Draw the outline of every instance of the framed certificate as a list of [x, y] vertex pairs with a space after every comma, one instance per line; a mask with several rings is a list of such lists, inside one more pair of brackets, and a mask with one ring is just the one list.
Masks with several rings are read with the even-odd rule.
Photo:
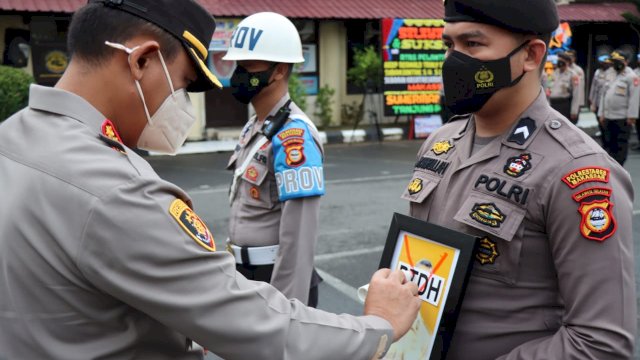
[[387, 267], [393, 270], [400, 269], [411, 272], [411, 280], [418, 285], [420, 298], [423, 302], [418, 315], [411, 329], [400, 339], [390, 347], [385, 359], [445, 360], [462, 301], [466, 284], [469, 278], [474, 249], [477, 241], [475, 237], [400, 214], [394, 213], [379, 267]]

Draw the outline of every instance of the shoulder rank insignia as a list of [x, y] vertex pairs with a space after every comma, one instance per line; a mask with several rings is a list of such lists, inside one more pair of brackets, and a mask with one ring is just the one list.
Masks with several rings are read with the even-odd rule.
[[495, 204], [491, 203], [485, 203], [481, 204], [475, 204], [472, 209], [472, 212], [469, 214], [471, 218], [480, 223], [488, 226], [496, 228], [500, 227], [506, 218], [506, 216]]
[[212, 235], [202, 220], [196, 215], [194, 211], [187, 206], [181, 199], [175, 199], [170, 206], [169, 212], [172, 216], [189, 236], [199, 245], [207, 250], [212, 252], [216, 250], [213, 236]]
[[531, 160], [531, 154], [521, 154], [520, 156], [512, 157], [508, 159], [503, 169], [505, 174], [516, 178], [522, 176], [528, 170], [532, 167], [530, 160]]
[[121, 138], [116, 129], [114, 125], [110, 120], [106, 119], [102, 124], [101, 131], [102, 135], [113, 142], [120, 144], [120, 145], [110, 144], [113, 149], [125, 154], [124, 147], [120, 146], [123, 143]]
[[534, 133], [537, 127], [534, 120], [528, 117], [526, 117], [521, 119], [515, 127], [513, 131], [506, 141], [515, 143], [519, 145], [524, 145], [527, 141]]
[[477, 252], [475, 256], [476, 260], [482, 265], [490, 264], [494, 264], [496, 259], [499, 255], [496, 242], [492, 241], [490, 238], [485, 236], [480, 240], [478, 244], [478, 248]]
[[447, 140], [443, 140], [443, 141], [436, 142], [431, 149], [435, 155], [440, 155], [444, 153], [446, 153], [450, 150], [455, 146], [451, 141]]

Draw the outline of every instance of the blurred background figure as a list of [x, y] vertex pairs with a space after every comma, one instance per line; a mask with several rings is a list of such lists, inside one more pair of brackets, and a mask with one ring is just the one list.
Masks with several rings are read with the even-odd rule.
[[586, 82], [585, 73], [582, 67], [581, 67], [576, 63], [577, 57], [575, 50], [567, 50], [565, 54], [569, 55], [570, 60], [569, 67], [572, 71], [578, 75], [580, 81], [579, 88], [579, 93], [580, 99], [579, 106], [585, 106], [585, 92]]
[[619, 164], [624, 165], [628, 152], [628, 144], [631, 128], [638, 117], [640, 102], [640, 78], [627, 66], [628, 58], [627, 54], [621, 50], [617, 50], [611, 53], [610, 57], [615, 74], [615, 78], [609, 79], [604, 87], [598, 111], [599, 122], [604, 129], [603, 134], [603, 147]]
[[[597, 115], [602, 92], [608, 78], [615, 77], [615, 71], [611, 66], [611, 62], [608, 54], [598, 56], [598, 69], [595, 71], [590, 88], [589, 95], [589, 100], [590, 110]], [[598, 121], [598, 125], [600, 132], [600, 139], [603, 144], [604, 142], [604, 129]]]
[[580, 104], [580, 83], [579, 75], [570, 69], [571, 57], [566, 53], [559, 53], [556, 67], [551, 77], [547, 82], [549, 99], [551, 107], [559, 112], [573, 123], [577, 123]]

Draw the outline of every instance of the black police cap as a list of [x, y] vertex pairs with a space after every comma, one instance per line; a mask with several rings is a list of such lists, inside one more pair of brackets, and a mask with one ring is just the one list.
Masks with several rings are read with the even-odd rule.
[[194, 62], [197, 73], [197, 80], [188, 86], [187, 91], [198, 92], [211, 89], [215, 86], [222, 88], [221, 83], [205, 64], [208, 56], [208, 45], [215, 30], [215, 20], [209, 13], [194, 0], [89, 0], [89, 3], [101, 3], [107, 7], [123, 11], [152, 23], [166, 31], [178, 39]]
[[535, 34], [548, 34], [556, 30], [559, 24], [559, 18], [554, 0], [444, 0], [445, 6], [445, 21], [450, 23], [459, 22], [472, 22], [490, 24], [516, 33]]

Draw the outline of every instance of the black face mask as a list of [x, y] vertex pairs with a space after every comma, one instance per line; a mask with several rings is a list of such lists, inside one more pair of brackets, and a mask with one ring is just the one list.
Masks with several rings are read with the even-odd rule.
[[230, 84], [232, 89], [232, 95], [240, 102], [247, 105], [261, 90], [270, 85], [269, 80], [277, 64], [274, 64], [266, 70], [259, 72], [249, 72], [243, 67], [239, 65], [236, 68], [230, 80]]
[[615, 61], [613, 65], [614, 69], [618, 72], [621, 72], [625, 67], [624, 63], [617, 61]]
[[562, 61], [558, 61], [557, 64], [558, 68], [561, 69], [565, 68], [567, 64], [566, 63]]
[[474, 113], [481, 109], [491, 97], [495, 93], [500, 89], [516, 85], [524, 75], [524, 71], [519, 77], [512, 81], [511, 76], [510, 58], [525, 47], [530, 41], [526, 41], [506, 56], [500, 59], [483, 61], [454, 50], [445, 60], [443, 66], [443, 80], [446, 106], [450, 108], [453, 113], [458, 114]]

